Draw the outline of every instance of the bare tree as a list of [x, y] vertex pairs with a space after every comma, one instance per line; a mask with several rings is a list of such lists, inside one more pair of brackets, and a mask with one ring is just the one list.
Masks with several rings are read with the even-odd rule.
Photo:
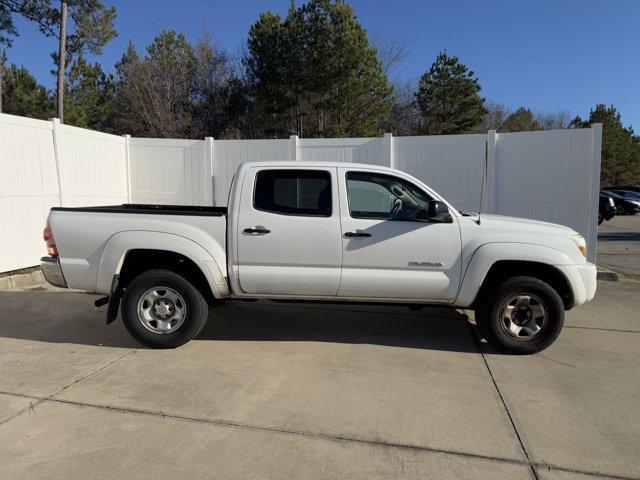
[[237, 67], [228, 53], [214, 45], [211, 35], [208, 31], [204, 31], [202, 36], [194, 48], [196, 66], [195, 79], [196, 110], [195, 115], [199, 131], [199, 136], [212, 136], [216, 138], [239, 138], [243, 129], [243, 120], [244, 114], [248, 107], [243, 83], [238, 73]]
[[488, 130], [505, 131], [513, 131], [514, 128], [518, 130], [551, 130], [568, 128], [571, 118], [569, 110], [560, 110], [556, 112], [547, 112], [539, 110], [534, 111], [523, 107], [516, 109], [511, 108], [502, 103], [490, 100], [485, 102], [485, 107], [487, 112], [484, 117], [483, 122], [474, 129], [474, 133], [483, 133]]
[[534, 116], [536, 123], [544, 130], [551, 130], [564, 129], [568, 128], [571, 120], [571, 116], [569, 110], [559, 110], [561, 111], [553, 112], [535, 111]]
[[148, 47], [146, 56], [140, 58], [131, 43], [121, 60], [116, 66], [118, 77], [118, 100], [119, 116], [118, 120], [120, 129], [135, 135], [165, 138], [185, 138], [196, 134], [193, 119], [194, 91], [194, 80], [196, 68], [195, 54], [191, 45], [184, 35], [171, 30], [167, 30], [160, 33]]
[[389, 115], [389, 124], [385, 126], [385, 130], [392, 131], [395, 135], [405, 136], [418, 134], [420, 127], [420, 111], [415, 101], [415, 92], [417, 87], [414, 83], [408, 82], [404, 83], [396, 82], [394, 85], [393, 106]]
[[209, 34], [205, 32], [200, 40], [193, 46], [184, 35], [171, 30], [166, 30], [159, 33], [148, 47], [145, 56], [139, 56], [131, 42], [117, 67], [117, 82], [118, 128], [135, 135], [166, 138], [194, 138], [211, 135], [216, 138], [238, 138], [244, 130], [245, 115], [249, 106], [244, 93], [244, 85], [237, 72], [237, 68], [226, 51], [216, 48]]
[[498, 131], [512, 112], [510, 108], [499, 102], [488, 100], [485, 103], [486, 114], [485, 114], [482, 122], [473, 129], [473, 133], [485, 133], [489, 130], [494, 130]]
[[374, 31], [369, 33], [370, 42], [377, 51], [378, 58], [381, 63], [384, 72], [388, 75], [399, 65], [405, 60], [407, 53], [407, 48], [406, 43], [398, 41], [398, 40], [388, 35]]

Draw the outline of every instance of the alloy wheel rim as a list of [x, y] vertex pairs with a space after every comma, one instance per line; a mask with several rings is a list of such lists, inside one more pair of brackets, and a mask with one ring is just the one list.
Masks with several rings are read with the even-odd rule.
[[182, 295], [172, 288], [164, 286], [157, 286], [147, 290], [140, 298], [137, 307], [137, 312], [139, 320], [144, 327], [153, 333], [160, 334], [166, 334], [174, 332], [182, 326], [186, 317], [186, 304]]
[[543, 301], [537, 296], [527, 293], [520, 293], [509, 298], [502, 304], [501, 313], [500, 324], [504, 333], [513, 338], [522, 341], [527, 341], [539, 336], [545, 326], [548, 317], [547, 313], [547, 309]]

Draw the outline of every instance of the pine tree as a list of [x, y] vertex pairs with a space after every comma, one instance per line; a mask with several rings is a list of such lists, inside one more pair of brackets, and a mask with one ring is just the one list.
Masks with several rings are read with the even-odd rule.
[[509, 115], [499, 128], [499, 132], [511, 132], [542, 130], [542, 129], [531, 110], [523, 107], [521, 107]]
[[173, 30], [165, 30], [159, 33], [147, 47], [146, 56], [140, 57], [131, 43], [120, 61], [116, 66], [117, 80], [118, 128], [133, 135], [166, 138], [197, 138], [198, 133], [194, 116], [196, 105], [195, 93], [196, 61], [194, 50], [184, 34], [179, 34]]
[[13, 64], [4, 69], [3, 86], [2, 97], [3, 95], [3, 109], [4, 113], [40, 119], [47, 119], [53, 117], [55, 110], [55, 104], [52, 94], [43, 86], [39, 84], [26, 68], [17, 66]]
[[110, 133], [116, 133], [114, 122], [116, 114], [115, 93], [115, 86], [113, 76], [105, 74], [100, 64], [88, 62], [83, 56], [79, 56], [72, 64], [67, 75], [65, 95], [66, 99], [67, 123], [73, 125]]
[[422, 133], [431, 135], [444, 134], [456, 134], [470, 132], [474, 127], [482, 122], [485, 113], [484, 100], [479, 94], [481, 88], [475, 74], [459, 61], [458, 57], [448, 55], [445, 51], [441, 51], [429, 70], [421, 77], [416, 99], [422, 114]]
[[106, 7], [101, 0], [60, 0], [58, 8], [56, 0], [5, 0], [0, 3], [0, 43], [7, 43], [7, 40], [18, 33], [15, 27], [13, 16], [17, 15], [36, 24], [41, 33], [49, 37], [58, 39], [58, 51], [52, 55], [56, 67], [57, 77], [57, 117], [64, 121], [64, 82], [66, 74], [66, 65], [84, 52], [99, 54], [103, 46], [116, 35], [113, 25], [116, 13], [115, 7]]
[[7, 59], [6, 53], [4, 49], [0, 48], [0, 113], [4, 112], [3, 111], [3, 101], [2, 103], [3, 95], [3, 79], [6, 61]]
[[590, 112], [588, 120], [584, 120], [577, 116], [571, 121], [571, 126], [577, 128], [584, 128], [596, 123], [602, 123], [601, 182], [602, 186], [610, 186], [640, 183], [640, 138], [636, 135], [631, 127], [623, 127], [621, 116], [617, 109], [612, 105], [608, 107], [603, 104], [598, 104]]
[[381, 133], [383, 123], [392, 105], [392, 91], [374, 47], [369, 44], [366, 32], [359, 23], [351, 7], [340, 1], [312, 0], [297, 9], [292, 5], [285, 19], [270, 12], [263, 13], [249, 31], [248, 52], [244, 61], [255, 101], [256, 113], [263, 128], [257, 133], [267, 136], [287, 136], [292, 133], [307, 137], [375, 135]]

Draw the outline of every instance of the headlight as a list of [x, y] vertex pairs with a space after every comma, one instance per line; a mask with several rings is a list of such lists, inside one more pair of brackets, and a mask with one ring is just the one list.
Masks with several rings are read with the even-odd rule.
[[585, 239], [581, 234], [577, 234], [571, 236], [572, 241], [575, 243], [578, 249], [582, 255], [586, 257], [587, 255], [587, 248]]

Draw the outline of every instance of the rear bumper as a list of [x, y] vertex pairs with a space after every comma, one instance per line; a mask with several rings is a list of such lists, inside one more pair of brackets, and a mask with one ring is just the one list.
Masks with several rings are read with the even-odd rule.
[[41, 258], [41, 269], [45, 278], [47, 282], [54, 286], [64, 288], [68, 288], [67, 284], [63, 275], [59, 260], [57, 257], [51, 257], [47, 256]]
[[592, 300], [595, 294], [597, 286], [597, 268], [595, 264], [588, 262], [581, 264], [556, 267], [563, 272], [570, 284], [572, 290], [573, 302], [573, 307], [581, 305]]

